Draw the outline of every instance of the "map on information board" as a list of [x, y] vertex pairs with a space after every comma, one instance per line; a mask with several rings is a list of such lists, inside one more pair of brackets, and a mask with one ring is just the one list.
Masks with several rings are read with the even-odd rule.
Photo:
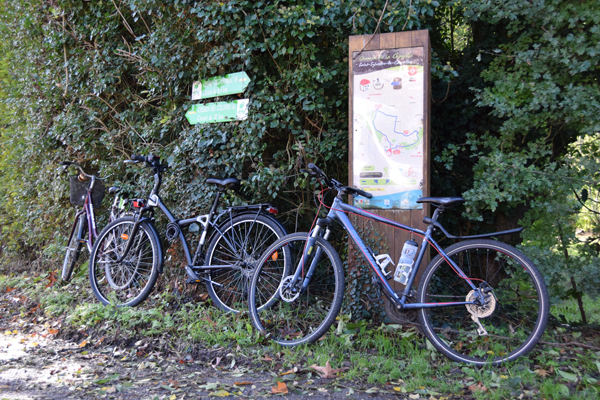
[[353, 109], [353, 183], [357, 187], [372, 194], [373, 198], [369, 199], [359, 196], [354, 197], [354, 205], [363, 208], [390, 209], [422, 209], [422, 205], [415, 202], [422, 196], [424, 148], [424, 47], [407, 48], [356, 52], [353, 61], [353, 80], [354, 84]]

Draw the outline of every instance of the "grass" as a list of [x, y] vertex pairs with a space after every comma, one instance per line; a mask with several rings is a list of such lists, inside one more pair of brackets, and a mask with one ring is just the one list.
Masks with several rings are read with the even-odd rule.
[[[7, 276], [0, 276], [0, 294], [17, 287], [28, 298], [37, 302], [49, 318], [64, 318], [63, 327], [68, 326], [74, 330], [84, 329], [111, 337], [118, 336], [137, 340], [144, 337], [165, 339], [174, 351], [185, 352], [192, 348], [240, 348], [242, 353], [251, 358], [256, 367], [280, 374], [296, 367], [306, 373], [312, 365], [324, 366], [328, 360], [333, 368], [344, 368], [341, 378], [346, 383], [365, 390], [375, 387], [415, 396], [440, 399], [455, 396], [471, 396], [477, 399], [535, 398], [556, 399], [569, 397], [574, 399], [597, 398], [600, 387], [600, 351], [568, 346], [539, 345], [527, 356], [504, 366], [478, 368], [450, 361], [432, 348], [425, 339], [417, 335], [414, 329], [402, 329], [395, 325], [374, 326], [364, 322], [352, 323], [347, 316], [340, 316], [328, 334], [315, 344], [293, 348], [284, 348], [273, 344], [254, 331], [247, 315], [226, 315], [210, 305], [210, 301], [202, 303], [182, 301], [186, 296], [182, 289], [175, 296], [172, 289], [153, 294], [142, 306], [126, 309], [100, 305], [91, 296], [86, 277], [80, 274], [67, 286], [45, 287], [49, 281], [47, 277]], [[550, 342], [586, 342], [598, 347], [596, 333], [571, 331], [561, 325], [548, 328], [543, 340]], [[552, 308], [552, 313], [564, 315], [567, 321], [578, 321], [577, 303], [567, 302]], [[600, 301], [586, 298], [586, 310], [591, 321], [599, 321]]]
[[[570, 298], [558, 304], [553, 305], [552, 308], [551, 313], [560, 318], [562, 315], [568, 323], [577, 323], [581, 321], [581, 316], [577, 302], [575, 299]], [[586, 294], [583, 297], [584, 310], [589, 324], [600, 324], [600, 297], [595, 298], [595, 299]]]

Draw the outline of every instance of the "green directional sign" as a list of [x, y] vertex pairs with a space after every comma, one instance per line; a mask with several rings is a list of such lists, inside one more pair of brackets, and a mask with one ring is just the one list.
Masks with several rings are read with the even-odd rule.
[[248, 105], [249, 99], [241, 99], [236, 101], [224, 102], [218, 102], [206, 104], [194, 104], [185, 115], [191, 125], [196, 125], [195, 124], [223, 122], [246, 120], [248, 116]]
[[238, 72], [218, 77], [209, 78], [201, 81], [194, 82], [192, 92], [192, 100], [202, 99], [239, 93], [244, 92], [251, 80], [245, 72]]

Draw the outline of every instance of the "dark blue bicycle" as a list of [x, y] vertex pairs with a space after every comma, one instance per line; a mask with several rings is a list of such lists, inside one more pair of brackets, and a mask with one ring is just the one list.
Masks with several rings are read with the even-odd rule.
[[[549, 299], [543, 278], [531, 261], [521, 252], [513, 247], [488, 238], [521, 232], [522, 228], [475, 236], [457, 237], [448, 233], [438, 221], [438, 217], [445, 210], [463, 203], [465, 199], [458, 197], [426, 197], [419, 199], [417, 203], [429, 203], [437, 208], [431, 217], [423, 220], [429, 227], [424, 231], [390, 220], [344, 203], [342, 199], [345, 194], [372, 198], [371, 194], [358, 189], [345, 186], [327, 176], [313, 164], [309, 164], [307, 174], [318, 179], [337, 193], [326, 218], [318, 219], [311, 233], [296, 233], [285, 236], [269, 247], [260, 260], [250, 285], [249, 306], [252, 322], [258, 330], [268, 332], [273, 340], [285, 347], [314, 342], [327, 332], [341, 309], [344, 291], [344, 269], [338, 254], [328, 241], [333, 222], [341, 224], [356, 244], [372, 268], [377, 282], [390, 303], [392, 311], [407, 315], [417, 311], [419, 328], [437, 349], [452, 360], [480, 365], [488, 363], [497, 364], [512, 360], [529, 352], [538, 342], [546, 327], [549, 313]], [[388, 256], [377, 256], [366, 246], [353, 226], [347, 214], [352, 214], [408, 231], [423, 239], [412, 268], [399, 268], [396, 272], [406, 283], [403, 293], [396, 293], [388, 283], [393, 274], [385, 268], [390, 261]], [[415, 292], [412, 285], [429, 244], [439, 253], [425, 269]], [[469, 239], [442, 249], [431, 236], [436, 228], [452, 239]], [[267, 303], [267, 299], [272, 299], [268, 307], [255, 307]]]

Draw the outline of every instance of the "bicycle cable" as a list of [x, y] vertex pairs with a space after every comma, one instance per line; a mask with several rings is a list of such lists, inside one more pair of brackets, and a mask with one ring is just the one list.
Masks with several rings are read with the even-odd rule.
[[[447, 263], [458, 276], [465, 280], [479, 281], [483, 282], [484, 280], [476, 278], [470, 278], [465, 275], [458, 272], [448, 258], [446, 258], [434, 244], [422, 235], [418, 233], [409, 231], [409, 230], [399, 227], [393, 225], [382, 221], [376, 221], [388, 226], [391, 226], [392, 228], [401, 230], [410, 233], [414, 234], [420, 237], [425, 241], [430, 244]], [[332, 210], [336, 211], [341, 212], [348, 214], [354, 215], [358, 217], [367, 218], [363, 216], [349, 211], [334, 209]], [[364, 210], [362, 211], [366, 213], [381, 218], [388, 220], [387, 218], [378, 215]], [[321, 205], [328, 209], [333, 209], [329, 206], [327, 206], [321, 198], [319, 198]], [[322, 182], [318, 179], [323, 188]], [[326, 189], [321, 192], [322, 193], [325, 191], [330, 189]], [[320, 211], [320, 205], [319, 208]]]

